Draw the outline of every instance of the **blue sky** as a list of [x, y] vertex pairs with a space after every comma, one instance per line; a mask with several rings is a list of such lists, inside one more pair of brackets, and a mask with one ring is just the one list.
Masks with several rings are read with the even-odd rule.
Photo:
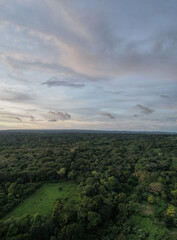
[[150, 0], [146, 1], [138, 0], [91, 0], [87, 1], [83, 0], [0, 0], [0, 129], [85, 129], [118, 130], [177, 131], [177, 25], [177, 0]]

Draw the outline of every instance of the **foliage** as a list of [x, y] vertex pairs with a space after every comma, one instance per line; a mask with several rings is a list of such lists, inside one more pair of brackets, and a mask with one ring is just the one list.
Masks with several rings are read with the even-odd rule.
[[168, 217], [174, 218], [175, 216], [176, 211], [174, 206], [172, 205], [170, 205], [167, 210], [167, 216], [170, 216]]
[[[177, 217], [174, 210], [177, 204], [176, 192], [177, 188], [177, 177], [176, 173], [177, 159], [177, 135], [143, 134], [90, 133], [46, 131], [22, 131], [18, 132], [2, 131], [0, 135], [0, 218], [0, 239], [29, 240], [33, 239], [60, 240], [64, 239], [73, 240], [96, 240], [101, 239], [106, 240], [127, 239], [125, 240], [142, 239], [156, 240], [165, 239], [173, 239], [174, 229], [177, 225]], [[143, 212], [140, 206], [146, 206]]]
[[153, 195], [152, 194], [148, 196], [148, 202], [152, 204], [154, 203], [154, 199], [155, 200]]

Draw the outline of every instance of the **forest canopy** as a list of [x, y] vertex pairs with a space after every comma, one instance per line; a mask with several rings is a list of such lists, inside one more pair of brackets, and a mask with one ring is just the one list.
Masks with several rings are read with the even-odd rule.
[[[79, 133], [41, 131], [13, 132], [0, 132], [0, 239], [53, 240], [85, 240], [101, 240], [147, 239], [151, 240], [164, 239], [176, 239], [177, 213], [177, 135], [164, 134], [135, 134], [101, 133]], [[37, 212], [25, 213], [25, 208], [21, 208], [21, 216], [16, 217], [13, 211], [27, 200], [32, 198], [33, 194], [38, 197], [38, 201], [43, 201], [41, 189], [45, 189], [48, 198], [56, 191], [50, 213]], [[54, 187], [52, 191], [46, 190], [49, 185]]]

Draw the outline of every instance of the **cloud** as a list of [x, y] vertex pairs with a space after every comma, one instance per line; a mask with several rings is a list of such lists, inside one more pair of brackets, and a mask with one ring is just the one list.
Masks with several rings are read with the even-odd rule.
[[21, 71], [27, 70], [40, 71], [42, 70], [46, 72], [49, 71], [60, 71], [64, 69], [66, 71], [67, 67], [63, 67], [55, 61], [53, 61], [49, 59], [46, 60], [39, 56], [35, 56], [25, 53], [11, 52], [7, 51], [2, 54], [1, 52], [0, 54], [2, 63], [3, 63], [9, 67], [12, 70], [19, 73], [20, 76]]
[[[100, 79], [105, 78], [109, 79], [115, 77], [142, 74], [155, 77], [167, 77], [175, 79], [177, 74], [176, 65], [177, 63], [176, 54], [173, 50], [176, 45], [176, 39], [177, 33], [175, 24], [176, 16], [172, 14], [170, 9], [164, 4], [159, 8], [159, 1], [154, 5], [150, 0], [145, 6], [139, 3], [139, 8], [141, 11], [137, 12], [137, 8], [130, 2], [131, 8], [127, 11], [127, 2], [122, 1], [112, 4], [106, 3], [97, 10], [97, 6], [100, 7], [98, 1], [94, 3], [83, 3], [77, 0], [77, 4], [73, 4], [72, 1], [65, 2], [59, 1], [38, 1], [37, 3], [31, 0], [31, 4], [26, 4], [21, 1], [12, 4], [11, 9], [8, 7], [8, 0], [6, 0], [7, 3], [3, 3], [2, 21], [8, 22], [17, 26], [17, 32], [22, 32], [28, 40], [30, 39], [34, 46], [37, 44], [46, 51], [47, 59], [50, 59], [48, 63], [43, 63], [43, 54], [34, 61], [26, 58], [23, 65], [34, 68], [48, 65], [49, 68], [57, 68], [58, 64], [90, 78]], [[13, 60], [9, 58], [8, 61], [13, 65], [22, 66], [24, 62], [20, 59]], [[147, 30], [145, 33], [141, 20], [144, 15], [147, 23]], [[160, 12], [164, 10], [166, 12], [165, 19]], [[122, 9], [118, 15], [116, 9]], [[174, 12], [177, 5], [173, 4]], [[33, 15], [33, 20], [31, 21], [30, 15]], [[80, 9], [84, 8], [84, 14]], [[91, 16], [91, 22], [87, 19]], [[22, 50], [25, 56], [26, 51]], [[166, 24], [164, 28], [163, 20]], [[152, 11], [153, 15], [148, 14]], [[129, 31], [134, 33], [130, 35]], [[110, 9], [111, 13], [106, 9]]]
[[142, 114], [148, 115], [154, 112], [154, 110], [147, 107], [143, 106], [139, 104], [135, 105], [139, 108]]
[[107, 112], [103, 112], [102, 114], [101, 112], [101, 115], [106, 117], [110, 119], [115, 119], [115, 118], [112, 114]]
[[111, 93], [118, 95], [122, 94], [124, 92], [122, 91], [114, 91]]
[[27, 115], [30, 119], [30, 121], [35, 121], [35, 117], [31, 115]]
[[28, 102], [34, 100], [34, 99], [30, 94], [26, 93], [19, 92], [15, 90], [11, 89], [3, 89], [0, 94], [0, 100], [14, 102]]
[[65, 120], [69, 120], [71, 117], [71, 115], [65, 112], [59, 112], [49, 111], [49, 112], [42, 115], [40, 116], [42, 117], [36, 117], [30, 114], [18, 114], [11, 112], [5, 111], [1, 110], [3, 111], [0, 111], [0, 120], [4, 120], [7, 121], [12, 120], [20, 122], [33, 122], [35, 123], [43, 121], [41, 122], [43, 122], [47, 120], [49, 122], [56, 122], [60, 120], [65, 121]]
[[57, 112], [49, 111], [47, 115], [46, 116], [47, 120], [50, 122], [55, 122], [61, 120], [65, 121], [63, 120], [69, 120], [71, 117], [71, 115], [65, 112]]
[[162, 98], [169, 98], [169, 96], [167, 95], [162, 94], [162, 95], [159, 96]]
[[35, 121], [35, 117], [31, 115], [27, 114], [18, 114], [10, 112], [2, 111], [4, 112], [0, 112], [0, 119], [9, 120], [9, 119], [16, 120], [20, 122], [27, 121]]
[[79, 83], [73, 83], [69, 81], [61, 80], [55, 77], [52, 77], [52, 78], [41, 84], [43, 85], [47, 85], [49, 87], [56, 87], [60, 86], [74, 88], [81, 88], [85, 86], [85, 84]]
[[18, 117], [15, 117], [13, 118], [19, 120], [17, 121], [22, 121], [22, 119]]

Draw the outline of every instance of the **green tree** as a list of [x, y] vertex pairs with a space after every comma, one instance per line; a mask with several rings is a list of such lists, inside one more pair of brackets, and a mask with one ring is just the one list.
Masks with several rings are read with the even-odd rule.
[[177, 204], [177, 190], [172, 190], [171, 192], [172, 198], [173, 196], [172, 202], [175, 204]]
[[154, 196], [152, 194], [148, 196], [148, 202], [151, 204], [153, 204], [155, 199], [154, 200]]
[[60, 177], [64, 177], [66, 173], [66, 168], [60, 168], [59, 172], [58, 170], [57, 173]]
[[95, 227], [101, 222], [101, 218], [100, 214], [96, 213], [98, 212], [89, 211], [87, 214], [87, 218], [89, 223], [88, 224], [88, 228], [90, 229]]
[[171, 204], [168, 208], [166, 214], [167, 212], [167, 216], [171, 217], [169, 218], [174, 218], [175, 216], [176, 211], [174, 206], [172, 205]]
[[158, 182], [153, 182], [149, 184], [149, 190], [150, 192], [156, 194], [154, 195], [159, 195], [159, 192], [160, 194], [163, 188], [162, 184]]

